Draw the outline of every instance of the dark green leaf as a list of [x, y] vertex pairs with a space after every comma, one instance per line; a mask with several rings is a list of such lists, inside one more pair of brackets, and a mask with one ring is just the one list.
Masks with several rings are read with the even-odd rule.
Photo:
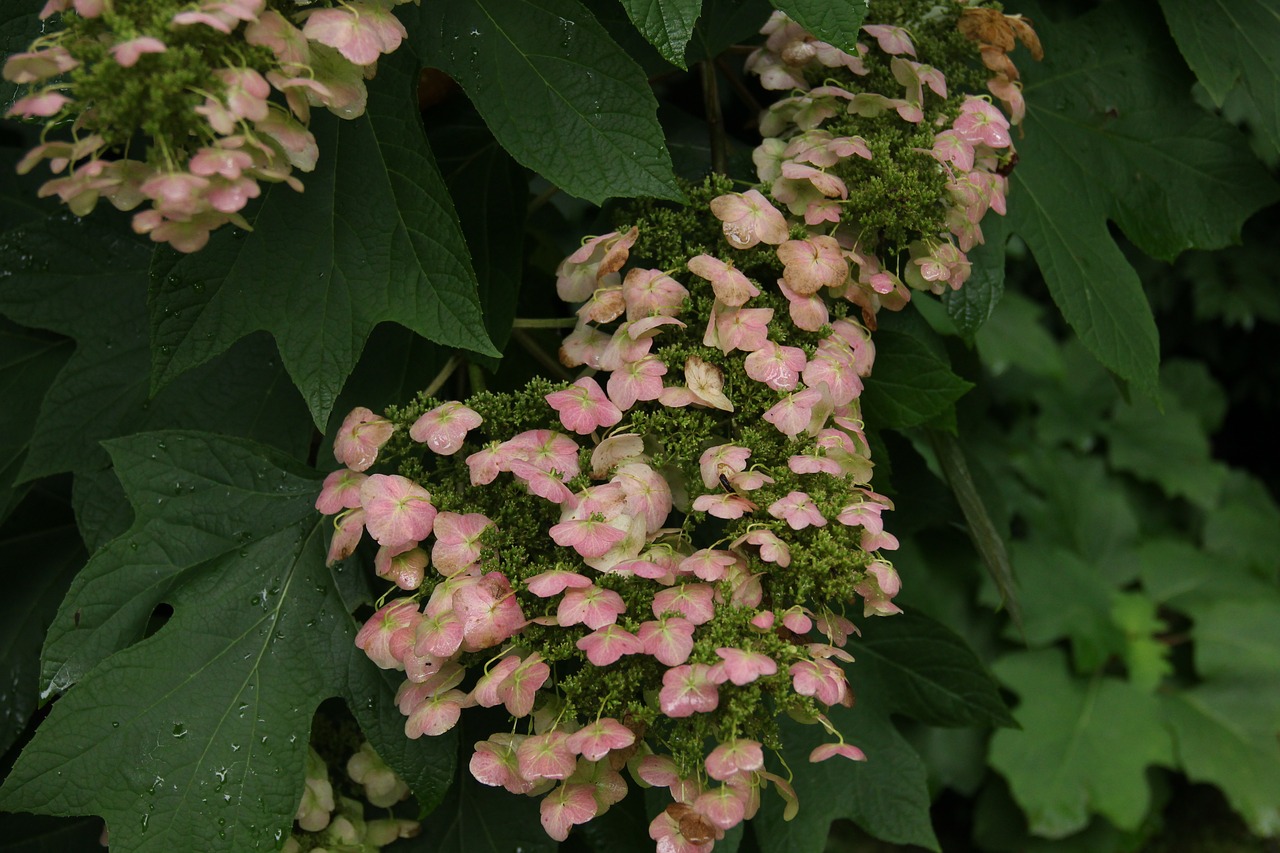
[[1267, 138], [1273, 150], [1280, 152], [1280, 59], [1275, 47], [1280, 41], [1280, 5], [1273, 0], [1211, 0], [1207, 3], [1188, 0], [1161, 0], [1161, 7], [1173, 36], [1182, 54], [1217, 106], [1222, 107], [1229, 93], [1237, 86], [1242, 86], [1258, 109], [1259, 126], [1255, 128]]
[[1280, 669], [1280, 594], [1274, 592], [1247, 600], [1225, 600], [1211, 601], [1190, 611], [1194, 619], [1195, 659], [1197, 673], [1204, 679], [1253, 678], [1273, 677]]
[[998, 376], [1015, 367], [1037, 376], [1061, 380], [1066, 372], [1061, 345], [1042, 324], [1045, 307], [1018, 293], [1010, 292], [1004, 295], [988, 323], [977, 331], [975, 342], [983, 362], [994, 375]]
[[[44, 26], [37, 16], [38, 10], [34, 4], [10, 3], [0, 9], [0, 56], [7, 56], [13, 53], [26, 51], [33, 41], [43, 33]], [[4, 114], [16, 99], [20, 87], [0, 77], [0, 115]]]
[[651, 196], [680, 199], [656, 115], [656, 102], [639, 67], [616, 46], [592, 15], [575, 0], [459, 0], [423, 4], [420, 24], [412, 30], [424, 61], [445, 71], [462, 85], [498, 140], [519, 162], [537, 171], [565, 191], [596, 203], [611, 197]]
[[248, 235], [223, 228], [200, 253], [179, 257], [173, 252], [158, 253], [153, 269], [152, 348], [157, 387], [226, 350], [233, 342], [257, 330], [271, 331], [292, 381], [301, 390], [317, 426], [322, 428], [374, 325], [393, 320], [438, 343], [498, 356], [485, 333], [473, 273], [462, 231], [425, 138], [413, 99], [417, 66], [410, 52], [384, 59], [370, 84], [367, 114], [351, 122], [318, 113], [312, 124], [322, 155], [316, 171], [305, 177], [306, 193], [299, 194], [280, 184], [266, 188], [256, 213], [249, 217], [255, 230]]
[[103, 849], [99, 842], [104, 822], [96, 818], [67, 820], [26, 814], [0, 814], [0, 838], [4, 838], [6, 853], [100, 853]]
[[85, 554], [64, 507], [38, 498], [38, 494], [29, 498], [0, 531], [0, 574], [6, 594], [0, 599], [0, 645], [5, 651], [0, 671], [0, 753], [8, 751], [37, 707], [39, 696], [40, 648], [46, 631], [73, 577], [84, 564]]
[[15, 486], [16, 477], [24, 463], [27, 450], [36, 426], [32, 413], [39, 410], [41, 401], [71, 354], [73, 346], [69, 340], [22, 327], [0, 318], [0, 399], [4, 399], [4, 406], [0, 408], [0, 521], [7, 517], [25, 490]]
[[973, 267], [970, 277], [959, 290], [946, 289], [940, 299], [963, 339], [972, 344], [978, 331], [992, 315], [1004, 293], [1005, 263], [1005, 245], [1008, 238], [1007, 220], [1002, 217], [988, 216], [982, 224], [986, 243], [973, 248], [967, 255]]
[[868, 11], [867, 0], [789, 0], [772, 0], [773, 5], [820, 39], [846, 52], [857, 55], [856, 42], [860, 29]]
[[851, 763], [839, 757], [809, 766], [808, 755], [819, 744], [833, 740], [819, 725], [801, 726], [784, 717], [780, 722], [784, 745], [783, 755], [789, 767], [800, 770], [792, 781], [800, 802], [799, 814], [791, 821], [783, 820], [783, 803], [773, 790], [763, 792], [761, 809], [752, 826], [761, 850], [794, 853], [818, 853], [825, 848], [831, 822], [838, 818], [851, 819], [876, 838], [894, 843], [919, 845], [932, 850], [939, 850], [930, 819], [925, 767], [917, 754], [890, 721], [889, 712], [879, 701], [887, 685], [875, 678], [863, 680], [859, 663], [848, 670], [857, 700], [852, 711], [836, 706], [828, 715], [834, 725], [854, 744], [866, 753], [868, 761]]
[[1276, 189], [1239, 134], [1221, 120], [1197, 110], [1186, 95], [1190, 80], [1162, 29], [1150, 25], [1150, 13], [1136, 4], [1106, 4], [1085, 16], [1046, 31], [1044, 66], [1024, 64], [1028, 112], [1011, 194], [1010, 226], [1028, 242], [1066, 319], [1103, 364], [1148, 394], [1156, 392], [1157, 333], [1136, 275], [1106, 228], [1110, 218], [1145, 252], [1168, 260], [1187, 248], [1217, 248], [1238, 240], [1241, 223], [1253, 212], [1276, 198]]
[[771, 12], [771, 6], [768, 0], [702, 0], [703, 13], [695, 29], [686, 57], [689, 63], [706, 59], [714, 59], [729, 47], [749, 40], [756, 36]]
[[[355, 628], [324, 565], [324, 523], [312, 510], [317, 484], [314, 473], [265, 446], [198, 433], [148, 433], [108, 443], [138, 517], [130, 532], [93, 558], [69, 594], [51, 634], [51, 647], [70, 649], [74, 661], [57, 669], [54, 690], [79, 682], [58, 701], [0, 790], [0, 807], [55, 815], [98, 814], [106, 817], [114, 846], [133, 851], [275, 849], [292, 822], [300, 794], [311, 718], [321, 700], [361, 689], [350, 673]], [[153, 635], [130, 646], [156, 603], [170, 603], [174, 615]], [[421, 750], [453, 752], [457, 740], [447, 736], [418, 746]], [[115, 564], [116, 577], [104, 581], [101, 568]], [[110, 612], [127, 609], [130, 619], [113, 619]], [[430, 802], [440, 790], [421, 791]]]
[[961, 638], [944, 625], [927, 617], [909, 612], [892, 618], [870, 620], [864, 625], [862, 638], [856, 649], [857, 662], [850, 671], [875, 670], [862, 673], [873, 680], [884, 693], [881, 700], [891, 712], [905, 714], [923, 722], [940, 726], [1007, 726], [1013, 724], [1013, 718], [999, 694], [998, 686], [976, 655]]
[[1070, 679], [1064, 654], [1055, 649], [1009, 655], [995, 665], [995, 672], [1022, 700], [1014, 714], [1022, 729], [1002, 729], [993, 736], [989, 763], [1008, 780], [1012, 794], [1026, 813], [1033, 834], [1059, 839], [1086, 827], [1091, 813], [1099, 813], [1121, 829], [1136, 830], [1146, 816], [1152, 800], [1145, 769], [1152, 764], [1172, 765], [1173, 755], [1169, 736], [1162, 724], [1158, 698], [1118, 679], [1096, 676], [1087, 681]]
[[685, 68], [685, 50], [701, 11], [702, 0], [620, 0], [628, 15], [637, 28], [654, 47], [672, 64]]
[[948, 361], [912, 335], [882, 329], [875, 334], [876, 362], [862, 399], [863, 409], [869, 421], [883, 428], [901, 429], [920, 425], [940, 415], [973, 386], [952, 372]]
[[1242, 562], [1271, 577], [1275, 576], [1276, 553], [1280, 553], [1280, 511], [1266, 486], [1258, 480], [1241, 471], [1232, 471], [1224, 484], [1221, 501], [1215, 510], [1208, 515], [1203, 534], [1206, 549]]
[[305, 452], [311, 437], [299, 398], [284, 378], [273, 346], [263, 335], [243, 342], [215, 363], [208, 364], [148, 400], [147, 326], [145, 299], [149, 249], [132, 235], [123, 236], [104, 218], [73, 221], [59, 217], [5, 234], [0, 244], [0, 265], [12, 272], [0, 281], [0, 312], [23, 324], [67, 335], [76, 340], [76, 349], [43, 397], [19, 480], [28, 480], [61, 472], [105, 469], [107, 460], [99, 441], [145, 429], [177, 426], [194, 427], [248, 435], [298, 453]]
[[1258, 837], [1274, 836], [1280, 830], [1280, 749], [1276, 737], [1276, 709], [1280, 702], [1273, 675], [1262, 680], [1205, 684], [1164, 697], [1164, 711], [1175, 741], [1181, 768], [1192, 781], [1217, 785]]

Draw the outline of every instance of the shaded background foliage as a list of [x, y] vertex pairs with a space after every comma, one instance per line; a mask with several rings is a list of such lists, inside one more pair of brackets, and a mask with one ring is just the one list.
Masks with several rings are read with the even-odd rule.
[[[361, 120], [316, 122], [323, 157], [304, 194], [267, 193], [251, 211], [252, 233], [221, 232], [194, 257], [151, 246], [103, 210], [82, 222], [35, 198], [35, 183], [11, 175], [29, 130], [3, 125], [0, 206], [0, 554], [5, 672], [0, 673], [1, 834], [15, 850], [94, 849], [104, 814], [121, 850], [271, 848], [292, 820], [313, 713], [349, 713], [414, 788], [426, 831], [404, 850], [550, 850], [533, 808], [453, 773], [458, 736], [406, 742], [387, 681], [351, 644], [355, 613], [375, 596], [359, 560], [327, 570], [311, 502], [336, 424], [349, 406], [401, 402], [461, 358], [445, 389], [516, 387], [534, 371], [554, 371], [555, 332], [513, 327], [513, 320], [557, 316], [550, 271], [581, 235], [609, 229], [609, 198], [680, 198], [676, 176], [701, 176], [712, 163], [704, 69], [715, 67], [730, 174], [750, 180], [751, 115], [764, 94], [738, 73], [740, 51], [770, 11], [758, 0], [471, 0], [404, 7], [411, 48], [382, 64]], [[859, 701], [843, 723], [873, 759], [855, 768], [804, 765], [805, 729], [790, 731], [802, 811], [789, 823], [774, 804], [717, 849], [886, 849], [889, 844], [998, 851], [1197, 849], [1199, 828], [1224, 849], [1256, 849], [1280, 831], [1280, 512], [1275, 505], [1276, 462], [1257, 430], [1277, 418], [1276, 166], [1280, 159], [1280, 102], [1273, 44], [1280, 44], [1280, 6], [1273, 0], [1162, 3], [1010, 4], [1035, 18], [1048, 58], [1022, 65], [1029, 107], [1006, 221], [990, 222], [965, 289], [882, 318], [877, 366], [865, 399], [882, 486], [894, 496], [907, 616], [868, 624], [850, 677]], [[566, 849], [648, 849], [646, 799], [635, 795], [567, 841]], [[851, 45], [865, 10], [857, 3], [777, 2], [826, 41]], [[0, 15], [0, 50], [21, 50], [38, 30], [33, 14], [10, 3]], [[419, 66], [444, 72], [416, 92]]]

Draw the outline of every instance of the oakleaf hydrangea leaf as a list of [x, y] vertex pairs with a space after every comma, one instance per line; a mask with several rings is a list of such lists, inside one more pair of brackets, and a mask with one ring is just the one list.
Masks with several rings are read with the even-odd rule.
[[153, 268], [152, 345], [156, 385], [163, 385], [181, 373], [212, 358], [249, 333], [265, 329], [274, 336], [286, 369], [306, 400], [314, 421], [321, 429], [372, 328], [380, 321], [396, 322], [436, 342], [490, 355], [499, 355], [485, 334], [475, 276], [458, 220], [423, 133], [413, 96], [418, 64], [407, 49], [380, 62], [377, 77], [370, 82], [367, 114], [347, 122], [319, 112], [311, 126], [322, 153], [316, 170], [305, 177], [306, 193], [299, 194], [283, 186], [268, 187], [256, 212], [248, 217], [255, 230], [246, 234], [223, 228], [200, 253], [180, 257], [161, 251]]
[[773, 5], [820, 39], [856, 56], [855, 44], [862, 24], [868, 12], [868, 0], [843, 0], [839, 3], [828, 0], [773, 0]]
[[[73, 650], [77, 664], [57, 670], [60, 689], [78, 667], [91, 668], [57, 704], [0, 789], [0, 808], [58, 815], [99, 814], [106, 818], [113, 846], [135, 851], [276, 849], [290, 826], [299, 801], [312, 714], [324, 698], [353, 694], [349, 670], [362, 657], [352, 651], [355, 629], [325, 562], [324, 524], [312, 508], [318, 484], [314, 473], [265, 446], [199, 433], [143, 433], [107, 445], [138, 516], [131, 531], [92, 559], [66, 599], [51, 633], [51, 647]], [[137, 641], [153, 608], [163, 601], [173, 608], [173, 615], [155, 634]], [[454, 740], [446, 737], [418, 747], [448, 767]], [[111, 583], [102, 582], [104, 566], [116, 569]], [[113, 620], [111, 611], [122, 609], [128, 618]], [[422, 791], [432, 802], [443, 791]]]
[[62, 337], [24, 328], [0, 318], [0, 396], [7, 402], [0, 410], [0, 520], [6, 518], [26, 490], [15, 485], [16, 477], [23, 464], [36, 425], [31, 413], [39, 410], [40, 402], [73, 351], [72, 342]]
[[1021, 162], [1012, 175], [1011, 228], [1027, 241], [1064, 316], [1092, 352], [1107, 367], [1148, 394], [1156, 393], [1157, 333], [1137, 276], [1108, 232], [1107, 219], [1115, 221], [1135, 244], [1152, 256], [1169, 260], [1187, 248], [1217, 248], [1238, 240], [1240, 227], [1247, 217], [1276, 198], [1276, 189], [1237, 131], [1215, 116], [1188, 110], [1185, 94], [1191, 82], [1161, 27], [1152, 27], [1146, 12], [1132, 4], [1109, 4], [1045, 33], [1045, 62], [1022, 63], [1028, 107], [1024, 137], [1018, 140]]
[[667, 61], [682, 68], [686, 68], [685, 49], [691, 37], [702, 6], [701, 0], [621, 0], [623, 6], [634, 25]]
[[1272, 0], [1161, 0], [1161, 7], [1178, 48], [1217, 106], [1221, 107], [1233, 89], [1241, 86], [1253, 103], [1261, 120], [1256, 129], [1266, 137], [1273, 150], [1280, 152], [1280, 55], [1274, 47], [1280, 43], [1280, 4]]
[[38, 410], [18, 482], [64, 472], [102, 471], [109, 462], [99, 443], [105, 439], [146, 429], [192, 427], [239, 433], [301, 453], [306, 450], [305, 414], [300, 400], [282, 379], [279, 359], [269, 341], [261, 337], [241, 343], [217, 361], [203, 366], [149, 399], [146, 294], [150, 247], [136, 236], [125, 234], [103, 210], [102, 215], [79, 220], [61, 214], [0, 234], [0, 268], [9, 272], [0, 281], [0, 311], [15, 322], [75, 338], [75, 349], [38, 403], [22, 411], [28, 419]]
[[1000, 729], [991, 740], [990, 764], [1007, 779], [1012, 794], [1026, 814], [1031, 832], [1049, 838], [1061, 838], [1083, 829], [1096, 811], [1120, 829], [1137, 830], [1152, 803], [1145, 770], [1150, 764], [1172, 765], [1173, 755], [1169, 735], [1162, 725], [1159, 698], [1123, 681], [1098, 675], [1086, 681], [1071, 679], [1064, 653], [1054, 649], [1008, 655], [995, 664], [994, 671], [1022, 700], [1013, 713], [1022, 729]]
[[1234, 809], [1242, 815], [1257, 836], [1268, 837], [1280, 832], [1280, 746], [1277, 742], [1275, 709], [1280, 705], [1280, 694], [1273, 675], [1262, 681], [1208, 683], [1164, 697], [1164, 712], [1174, 738], [1181, 768], [1192, 781], [1213, 784], [1221, 789]]
[[862, 402], [869, 423], [885, 428], [902, 429], [920, 425], [944, 413], [973, 386], [951, 371], [949, 361], [913, 336], [902, 332], [881, 329], [875, 336], [877, 354], [874, 374], [868, 378]]
[[447, 3], [432, 2], [422, 5], [420, 25], [410, 28], [425, 62], [442, 69], [460, 83], [502, 145], [522, 164], [535, 170], [567, 192], [598, 204], [609, 197], [649, 196], [680, 199], [656, 114], [657, 103], [639, 66], [618, 48], [591, 13], [575, 0], [458, 0]]

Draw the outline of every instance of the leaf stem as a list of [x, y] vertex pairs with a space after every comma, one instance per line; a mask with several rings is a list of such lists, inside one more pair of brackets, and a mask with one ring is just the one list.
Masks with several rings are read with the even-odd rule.
[[571, 381], [573, 377], [557, 360], [553, 358], [540, 346], [535, 338], [527, 332], [520, 328], [513, 328], [511, 334], [512, 338], [529, 352], [544, 368], [557, 377], [566, 381]]
[[699, 65], [710, 145], [712, 170], [716, 173], [724, 176], [727, 172], [727, 164], [726, 141], [715, 66], [711, 60], [703, 60]]
[[462, 363], [462, 359], [458, 355], [453, 355], [448, 360], [440, 371], [423, 392], [424, 396], [431, 397], [439, 390]]

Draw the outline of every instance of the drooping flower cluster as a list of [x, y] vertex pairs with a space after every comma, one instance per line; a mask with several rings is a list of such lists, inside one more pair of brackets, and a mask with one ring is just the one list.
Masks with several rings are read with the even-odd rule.
[[[690, 190], [687, 208], [639, 203], [618, 231], [588, 240], [558, 267], [557, 293], [576, 308], [578, 323], [561, 346], [561, 362], [583, 373], [571, 383], [536, 381], [512, 394], [477, 393], [465, 402], [426, 398], [381, 416], [360, 407], [347, 416], [333, 447], [342, 468], [327, 477], [316, 507], [336, 518], [330, 560], [347, 558], [366, 536], [376, 546], [375, 571], [394, 587], [358, 633], [357, 644], [378, 666], [406, 675], [397, 697], [409, 738], [438, 735], [457, 727], [470, 707], [502, 709], [514, 722], [476, 741], [468, 770], [482, 783], [541, 798], [542, 825], [558, 841], [623, 798], [628, 782], [667, 788], [673, 801], [648, 828], [660, 851], [706, 853], [725, 832], [755, 814], [770, 786], [795, 814], [796, 795], [767, 752], [781, 750], [779, 715], [822, 725], [832, 736], [809, 760], [868, 757], [837, 730], [830, 710], [854, 702], [845, 671], [857, 619], [896, 614], [900, 578], [885, 553], [898, 547], [882, 516], [893, 504], [871, 487], [873, 467], [860, 399], [876, 358], [871, 330], [878, 307], [901, 307], [910, 284], [960, 286], [968, 270], [950, 225], [962, 169], [933, 143], [945, 134], [974, 158], [962, 180], [983, 173], [981, 209], [962, 231], [980, 239], [977, 222], [994, 203], [1000, 158], [1009, 154], [1008, 124], [987, 101], [962, 95], [924, 108], [923, 89], [946, 92], [945, 70], [978, 52], [959, 32], [936, 67], [897, 62], [916, 48], [907, 30], [884, 23], [866, 27], [876, 46], [843, 55], [776, 15], [766, 29], [771, 42], [751, 63], [802, 92], [768, 114], [772, 134], [757, 152], [762, 184], [739, 193], [722, 177]], [[840, 164], [885, 170], [888, 181], [916, 180], [919, 208], [854, 216], [870, 204]], [[898, 81], [905, 67], [919, 84], [896, 97], [823, 94], [806, 74]], [[876, 115], [830, 110], [855, 101]]]
[[337, 792], [327, 763], [313, 746], [308, 752], [304, 790], [295, 818], [297, 829], [284, 843], [283, 853], [297, 853], [302, 850], [348, 850], [375, 851], [400, 839], [416, 836], [421, 828], [417, 821], [389, 817], [369, 820], [365, 819], [363, 801], [380, 809], [390, 808], [409, 796], [409, 788], [376, 754], [366, 741], [350, 757], [346, 764], [346, 779], [339, 782], [338, 789], [358, 787], [350, 798]]
[[[301, 192], [302, 184], [291, 172], [313, 170], [320, 152], [308, 127], [312, 106], [323, 106], [344, 119], [361, 115], [366, 105], [365, 80], [374, 74], [379, 56], [396, 49], [407, 32], [388, 7], [401, 0], [355, 0], [301, 4], [276, 0], [208, 0], [135, 3], [100, 0], [47, 0], [40, 17], [58, 22], [26, 51], [6, 58], [3, 77], [29, 89], [6, 113], [45, 122], [42, 141], [19, 162], [18, 171], [25, 174], [45, 159], [56, 176], [40, 188], [41, 197], [56, 196], [77, 215], [87, 215], [103, 197], [120, 210], [143, 208], [133, 216], [133, 229], [188, 253], [204, 247], [211, 231], [230, 222], [248, 228], [239, 211], [261, 192], [259, 182], [283, 182]], [[147, 138], [145, 153], [139, 151], [138, 130]], [[67, 128], [71, 139], [49, 137]]]

